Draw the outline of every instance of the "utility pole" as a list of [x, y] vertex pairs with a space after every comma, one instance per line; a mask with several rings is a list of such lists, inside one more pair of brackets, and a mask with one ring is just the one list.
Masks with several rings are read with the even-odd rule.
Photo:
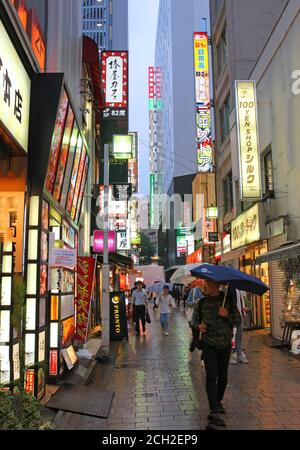
[[104, 147], [104, 244], [103, 248], [102, 285], [103, 289], [102, 298], [102, 345], [101, 345], [103, 356], [109, 357], [110, 349], [110, 302], [109, 279], [109, 269], [110, 271], [109, 260], [108, 233], [109, 229], [109, 144], [105, 144]]

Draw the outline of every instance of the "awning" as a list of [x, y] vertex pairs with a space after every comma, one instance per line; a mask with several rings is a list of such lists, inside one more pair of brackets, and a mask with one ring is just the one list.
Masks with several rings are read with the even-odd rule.
[[[131, 269], [133, 268], [133, 263], [132, 259], [123, 255], [116, 253], [109, 253], [109, 264], [114, 264], [125, 267]], [[97, 258], [98, 262], [103, 263], [103, 255], [97, 255]]]
[[221, 262], [225, 262], [233, 260], [243, 255], [245, 252], [247, 248], [245, 245], [244, 247], [242, 247], [221, 255]]
[[265, 262], [269, 262], [273, 261], [292, 257], [300, 255], [300, 244], [299, 242], [291, 245], [286, 245], [286, 244], [282, 246], [278, 249], [274, 250], [259, 256], [256, 259], [256, 263], [260, 264]]
[[89, 67], [93, 86], [94, 96], [98, 104], [98, 108], [104, 108], [104, 95], [103, 88], [101, 82], [100, 62], [99, 57], [99, 51], [96, 42], [90, 38], [84, 35], [83, 40], [83, 63], [87, 64]]

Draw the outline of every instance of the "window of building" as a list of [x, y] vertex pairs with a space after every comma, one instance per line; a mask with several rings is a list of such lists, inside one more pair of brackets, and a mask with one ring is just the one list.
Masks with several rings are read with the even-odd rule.
[[227, 176], [224, 178], [222, 183], [223, 185], [223, 190], [224, 210], [224, 215], [228, 214], [233, 208], [234, 207], [233, 200], [233, 187], [232, 176], [232, 172], [229, 172]]
[[227, 32], [226, 27], [225, 27], [222, 33], [221, 37], [217, 46], [217, 56], [218, 60], [217, 64], [218, 70], [218, 75], [220, 75], [227, 63], [228, 59], [227, 38]]
[[229, 133], [230, 129], [230, 95], [228, 95], [222, 107], [220, 113], [221, 131], [222, 143], [226, 139]]
[[264, 153], [264, 155], [262, 159], [262, 164], [263, 175], [262, 177], [264, 185], [264, 194], [274, 195], [274, 177], [273, 168], [272, 153], [272, 149], [270, 144]]

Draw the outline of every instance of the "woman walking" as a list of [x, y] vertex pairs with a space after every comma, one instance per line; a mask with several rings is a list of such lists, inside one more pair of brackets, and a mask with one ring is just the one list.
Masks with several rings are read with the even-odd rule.
[[175, 302], [173, 298], [170, 294], [169, 292], [169, 288], [166, 284], [163, 288], [163, 293], [159, 295], [158, 299], [158, 303], [160, 310], [160, 320], [163, 331], [165, 336], [168, 336], [168, 324], [170, 311], [170, 307], [175, 307]]

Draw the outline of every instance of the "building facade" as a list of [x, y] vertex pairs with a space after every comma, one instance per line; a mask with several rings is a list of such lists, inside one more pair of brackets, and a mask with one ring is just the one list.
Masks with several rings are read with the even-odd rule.
[[100, 51], [105, 50], [128, 50], [128, 0], [83, 0], [83, 34], [93, 39], [97, 44]]
[[[293, 95], [287, 90], [291, 80], [284, 62], [285, 55], [290, 54], [291, 46], [287, 52], [285, 44], [293, 36], [291, 25], [299, 12], [293, 3], [285, 0], [258, 2], [236, 2], [228, 0], [218, 1], [210, 0], [211, 14], [213, 57], [216, 139], [215, 143], [217, 166], [217, 201], [219, 209], [219, 231], [222, 241], [221, 263], [238, 268], [261, 279], [272, 288], [262, 297], [248, 295], [248, 303], [249, 311], [246, 324], [248, 328], [263, 328], [270, 329], [273, 336], [280, 337], [282, 333], [281, 326], [283, 303], [282, 276], [278, 261], [268, 263], [268, 253], [284, 244], [288, 238], [293, 241], [297, 238], [296, 226], [288, 233], [289, 214], [292, 214], [288, 204], [296, 199], [283, 184], [283, 177], [287, 176], [289, 169], [283, 170], [280, 162], [275, 120], [276, 115], [282, 116], [282, 107], [279, 102], [284, 102]], [[260, 189], [257, 195], [246, 195], [243, 189], [245, 179], [254, 180], [239, 168], [243, 161], [240, 112], [244, 102], [237, 103], [240, 94], [239, 87], [243, 85], [236, 81], [254, 80], [257, 84], [246, 84], [257, 95], [253, 105], [257, 109], [258, 137], [257, 168], [251, 167], [251, 174], [255, 172], [260, 180]], [[287, 41], [279, 31], [286, 20], [288, 10], [294, 16], [286, 25]], [[289, 159], [287, 155], [293, 153], [293, 145], [290, 140], [290, 145], [283, 145], [283, 160]], [[281, 57], [283, 71], [276, 73], [274, 59]], [[271, 88], [278, 86], [278, 103], [273, 100], [276, 89]], [[285, 196], [285, 208], [277, 208], [283, 203], [282, 196]], [[258, 71], [263, 66], [268, 72]], [[295, 59], [291, 65], [296, 65]], [[280, 132], [281, 139], [285, 138]]]
[[197, 172], [196, 122], [195, 117], [195, 93], [193, 33], [201, 30], [203, 17], [208, 17], [207, 2], [200, 2], [196, 0], [189, 1], [188, 7], [179, 0], [160, 0], [156, 39], [155, 64], [159, 71], [160, 77], [160, 86], [161, 106], [157, 120], [157, 159], [158, 171], [161, 175], [162, 192], [167, 193], [174, 177], [184, 176]]

